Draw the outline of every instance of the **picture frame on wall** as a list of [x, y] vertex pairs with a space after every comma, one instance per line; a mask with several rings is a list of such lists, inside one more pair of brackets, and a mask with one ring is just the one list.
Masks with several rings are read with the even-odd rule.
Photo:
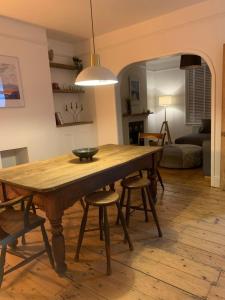
[[140, 100], [140, 81], [136, 79], [129, 78], [129, 92], [131, 100], [138, 101]]
[[23, 107], [24, 105], [24, 99], [22, 86], [22, 82], [18, 58], [14, 57], [0, 55], [0, 108], [17, 107]]

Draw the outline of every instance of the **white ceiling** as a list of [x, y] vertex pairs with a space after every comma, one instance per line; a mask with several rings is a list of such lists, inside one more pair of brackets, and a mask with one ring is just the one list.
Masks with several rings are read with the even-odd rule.
[[[89, 0], [4, 0], [0, 0], [1, 15], [48, 28], [50, 36], [56, 37], [82, 38], [89, 38], [91, 34], [90, 23], [90, 17]], [[124, 27], [132, 25], [163, 14], [168, 13], [181, 8], [207, 0], [93, 0], [93, 11], [96, 35], [102, 34]]]

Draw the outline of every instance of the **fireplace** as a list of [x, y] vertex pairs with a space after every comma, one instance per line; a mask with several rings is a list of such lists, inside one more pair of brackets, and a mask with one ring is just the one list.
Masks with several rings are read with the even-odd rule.
[[[131, 144], [138, 145], [138, 136], [139, 132], [144, 132], [144, 121], [135, 121], [133, 122], [129, 122], [129, 143]], [[141, 141], [140, 145], [144, 145], [144, 141]]]

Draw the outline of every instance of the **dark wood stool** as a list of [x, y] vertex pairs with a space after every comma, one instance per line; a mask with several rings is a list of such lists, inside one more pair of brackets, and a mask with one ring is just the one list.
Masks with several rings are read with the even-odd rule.
[[75, 259], [77, 262], [79, 259], [79, 255], [81, 247], [84, 234], [85, 230], [88, 214], [89, 206], [91, 205], [99, 207], [99, 220], [100, 240], [103, 240], [103, 232], [104, 234], [105, 242], [105, 246], [107, 261], [107, 275], [111, 274], [110, 246], [110, 235], [108, 219], [107, 211], [107, 207], [116, 204], [118, 211], [118, 217], [122, 225], [124, 232], [125, 238], [129, 245], [130, 250], [133, 250], [133, 246], [128, 233], [125, 220], [120, 206], [119, 199], [120, 198], [118, 193], [111, 191], [99, 191], [91, 194], [85, 198], [86, 205], [81, 223]]
[[[126, 207], [126, 223], [128, 227], [129, 225], [131, 210], [131, 209], [144, 211], [145, 215], [145, 221], [148, 222], [148, 212], [151, 211], [156, 225], [158, 230], [159, 237], [163, 236], [162, 235], [157, 215], [154, 204], [152, 200], [149, 185], [150, 187], [150, 180], [146, 178], [138, 176], [129, 177], [125, 179], [122, 180], [121, 184], [123, 188], [120, 202], [120, 206], [122, 207]], [[133, 190], [137, 190], [137, 189], [141, 191], [142, 201], [142, 205], [137, 206], [131, 205], [131, 191]], [[128, 191], [126, 204], [124, 204], [126, 191]], [[151, 209], [148, 209], [147, 200], [148, 200], [150, 208]], [[119, 218], [117, 218], [117, 223], [119, 223]]]

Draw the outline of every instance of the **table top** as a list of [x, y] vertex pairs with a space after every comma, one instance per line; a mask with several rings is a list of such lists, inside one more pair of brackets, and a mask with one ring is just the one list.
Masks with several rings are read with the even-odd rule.
[[102, 171], [109, 170], [114, 167], [128, 163], [131, 161], [141, 157], [150, 155], [153, 153], [161, 151], [162, 147], [154, 146], [151, 147], [147, 146], [117, 145], [105, 145], [99, 147], [99, 151], [93, 159], [93, 161], [81, 161], [72, 154], [68, 154], [48, 159], [49, 160], [37, 161], [3, 169], [0, 170], [0, 182], [1, 182], [16, 186], [20, 188], [26, 189], [38, 192], [47, 192], [56, 190], [62, 187], [83, 179], [94, 174], [101, 173]]

